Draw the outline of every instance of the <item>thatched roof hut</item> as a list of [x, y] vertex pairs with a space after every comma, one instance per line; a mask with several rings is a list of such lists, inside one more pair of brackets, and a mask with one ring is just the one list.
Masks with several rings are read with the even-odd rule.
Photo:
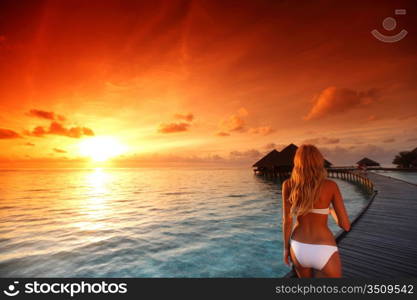
[[278, 161], [279, 153], [278, 151], [274, 149], [266, 155], [253, 165], [253, 167], [255, 167], [259, 169], [273, 169], [276, 164], [276, 161]]
[[284, 148], [280, 153], [278, 162], [278, 166], [283, 167], [293, 167], [294, 163], [293, 163], [296, 151], [297, 151], [298, 147], [295, 145], [291, 143], [291, 144]]
[[357, 165], [362, 166], [371, 166], [369, 167], [375, 166], [379, 166], [381, 165], [377, 162], [366, 157], [357, 162]]
[[[294, 157], [298, 147], [292, 143], [286, 147], [280, 152], [276, 150], [273, 150], [266, 155], [252, 166], [255, 167], [259, 170], [270, 170], [279, 169], [283, 171], [290, 171], [294, 165]], [[329, 167], [332, 165], [329, 161], [325, 160], [325, 167]]]

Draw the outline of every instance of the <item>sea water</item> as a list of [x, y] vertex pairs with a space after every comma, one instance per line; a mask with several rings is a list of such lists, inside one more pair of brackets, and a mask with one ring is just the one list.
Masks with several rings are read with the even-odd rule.
[[[0, 170], [0, 276], [7, 277], [281, 277], [290, 270], [282, 262], [281, 195], [280, 184], [255, 176], [250, 169], [136, 168], [136, 169]], [[369, 201], [359, 187], [337, 179], [349, 216], [354, 216]], [[329, 217], [329, 225], [335, 233], [338, 228]]]

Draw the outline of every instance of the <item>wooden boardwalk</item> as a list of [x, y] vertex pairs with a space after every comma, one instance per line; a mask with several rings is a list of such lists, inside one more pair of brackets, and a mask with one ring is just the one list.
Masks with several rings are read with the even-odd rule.
[[[343, 277], [350, 278], [404, 278], [417, 277], [417, 185], [381, 175], [369, 172], [368, 176], [378, 193], [370, 204], [355, 221], [350, 232], [336, 236], [343, 266]], [[291, 272], [284, 277], [293, 277], [295, 273]]]
[[368, 176], [373, 182], [378, 193], [373, 201], [363, 214], [352, 227], [351, 231], [338, 239], [338, 244], [343, 266], [343, 276], [350, 278], [402, 278], [417, 277], [417, 186], [406, 182], [370, 172]]

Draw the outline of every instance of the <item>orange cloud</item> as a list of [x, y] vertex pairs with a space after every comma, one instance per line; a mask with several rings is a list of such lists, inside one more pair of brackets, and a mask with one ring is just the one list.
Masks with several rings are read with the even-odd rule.
[[37, 117], [43, 119], [52, 120], [52, 121], [56, 120], [63, 121], [66, 119], [64, 116], [56, 114], [53, 112], [44, 111], [42, 110], [33, 109], [28, 112], [29, 117], [30, 116]]
[[262, 148], [268, 151], [272, 150], [273, 149], [281, 149], [281, 150], [287, 146], [289, 144], [277, 144], [273, 142], [267, 144]]
[[23, 145], [27, 146], [35, 146], [35, 144], [28, 142]]
[[215, 134], [218, 136], [223, 136], [221, 137], [230, 136], [230, 134], [226, 132], [219, 132]]
[[230, 153], [230, 157], [233, 158], [257, 158], [261, 156], [262, 154], [261, 152], [255, 149], [249, 149], [251, 150], [241, 151], [231, 151]]
[[233, 131], [237, 132], [241, 132], [245, 131], [245, 127], [246, 123], [240, 116], [236, 115], [233, 115], [221, 122], [221, 127], [223, 130], [224, 131], [228, 131], [233, 132]]
[[318, 137], [320, 138], [314, 138], [308, 139], [303, 141], [304, 144], [338, 144], [340, 141], [340, 139], [336, 138]]
[[6, 129], [4, 129], [0, 128], [0, 139], [8, 139], [21, 138], [21, 136], [16, 132], [12, 130]]
[[38, 126], [36, 127], [31, 131], [25, 131], [26, 136], [27, 135], [39, 137], [44, 136], [46, 133], [47, 135], [47, 130], [45, 130], [42, 126]]
[[66, 128], [61, 124], [57, 122], [52, 122], [50, 125], [48, 133], [51, 134], [60, 135], [69, 137], [74, 138], [79, 138], [83, 136], [84, 135], [90, 136], [94, 136], [94, 132], [90, 129], [85, 127], [76, 127]]
[[187, 131], [190, 125], [191, 124], [180, 122], [182, 123], [175, 123], [161, 124], [158, 131], [161, 133], [173, 133]]
[[238, 115], [242, 117], [245, 117], [249, 114], [246, 108], [243, 107], [238, 110]]
[[262, 126], [260, 127], [254, 128], [250, 128], [249, 131], [249, 133], [264, 135], [268, 135], [274, 132], [276, 130], [269, 126]]
[[396, 141], [395, 138], [389, 138], [382, 141], [384, 143], [392, 143]]
[[95, 135], [92, 129], [85, 127], [83, 127], [82, 130], [83, 134], [89, 136], [93, 136]]
[[78, 127], [80, 126], [68, 128], [65, 127], [61, 124], [57, 122], [52, 122], [47, 130], [44, 127], [40, 126], [35, 127], [32, 131], [25, 131], [25, 134], [30, 136], [41, 137], [48, 134], [53, 135], [58, 135], [65, 136], [73, 138], [80, 138], [83, 136], [94, 136], [94, 133], [92, 129], [85, 127]]
[[58, 153], [67, 153], [67, 151], [57, 148], [55, 148], [52, 150]]
[[242, 106], [236, 113], [221, 121], [220, 124], [220, 136], [228, 136], [224, 134], [226, 133], [233, 132], [242, 132], [246, 131], [246, 122], [243, 118], [247, 116], [248, 116], [248, 110], [243, 107]]
[[352, 109], [355, 108], [365, 107], [378, 100], [378, 94], [376, 89], [371, 89], [364, 92], [359, 92], [351, 89], [332, 87], [328, 87], [319, 94], [314, 100], [313, 106], [305, 118], [305, 120], [310, 120], [323, 118], [331, 115], [340, 114]]
[[194, 118], [194, 115], [190, 113], [186, 114], [175, 114], [174, 117], [178, 119], [187, 121], [188, 122], [192, 122]]
[[270, 150], [268, 149], [273, 149], [277, 148], [278, 145], [274, 143], [269, 143], [265, 145], [264, 148], [265, 149]]

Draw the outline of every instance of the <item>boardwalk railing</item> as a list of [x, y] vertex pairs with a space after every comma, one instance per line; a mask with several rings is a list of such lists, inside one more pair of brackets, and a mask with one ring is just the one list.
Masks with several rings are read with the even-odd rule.
[[354, 171], [346, 169], [334, 169], [330, 168], [326, 171], [328, 171], [328, 176], [332, 178], [336, 178], [345, 180], [359, 185], [363, 187], [367, 192], [372, 193], [374, 192], [374, 185], [372, 181], [364, 174], [357, 172], [359, 171]]
[[[373, 193], [374, 191], [374, 184], [365, 174], [355, 170], [351, 168], [327, 168], [328, 177], [340, 179], [348, 181], [363, 187], [366, 192]], [[275, 169], [276, 170], [256, 170], [254, 171], [256, 175], [262, 176], [268, 179], [274, 180], [278, 179], [282, 182], [287, 179], [291, 176], [291, 171], [283, 171]]]

